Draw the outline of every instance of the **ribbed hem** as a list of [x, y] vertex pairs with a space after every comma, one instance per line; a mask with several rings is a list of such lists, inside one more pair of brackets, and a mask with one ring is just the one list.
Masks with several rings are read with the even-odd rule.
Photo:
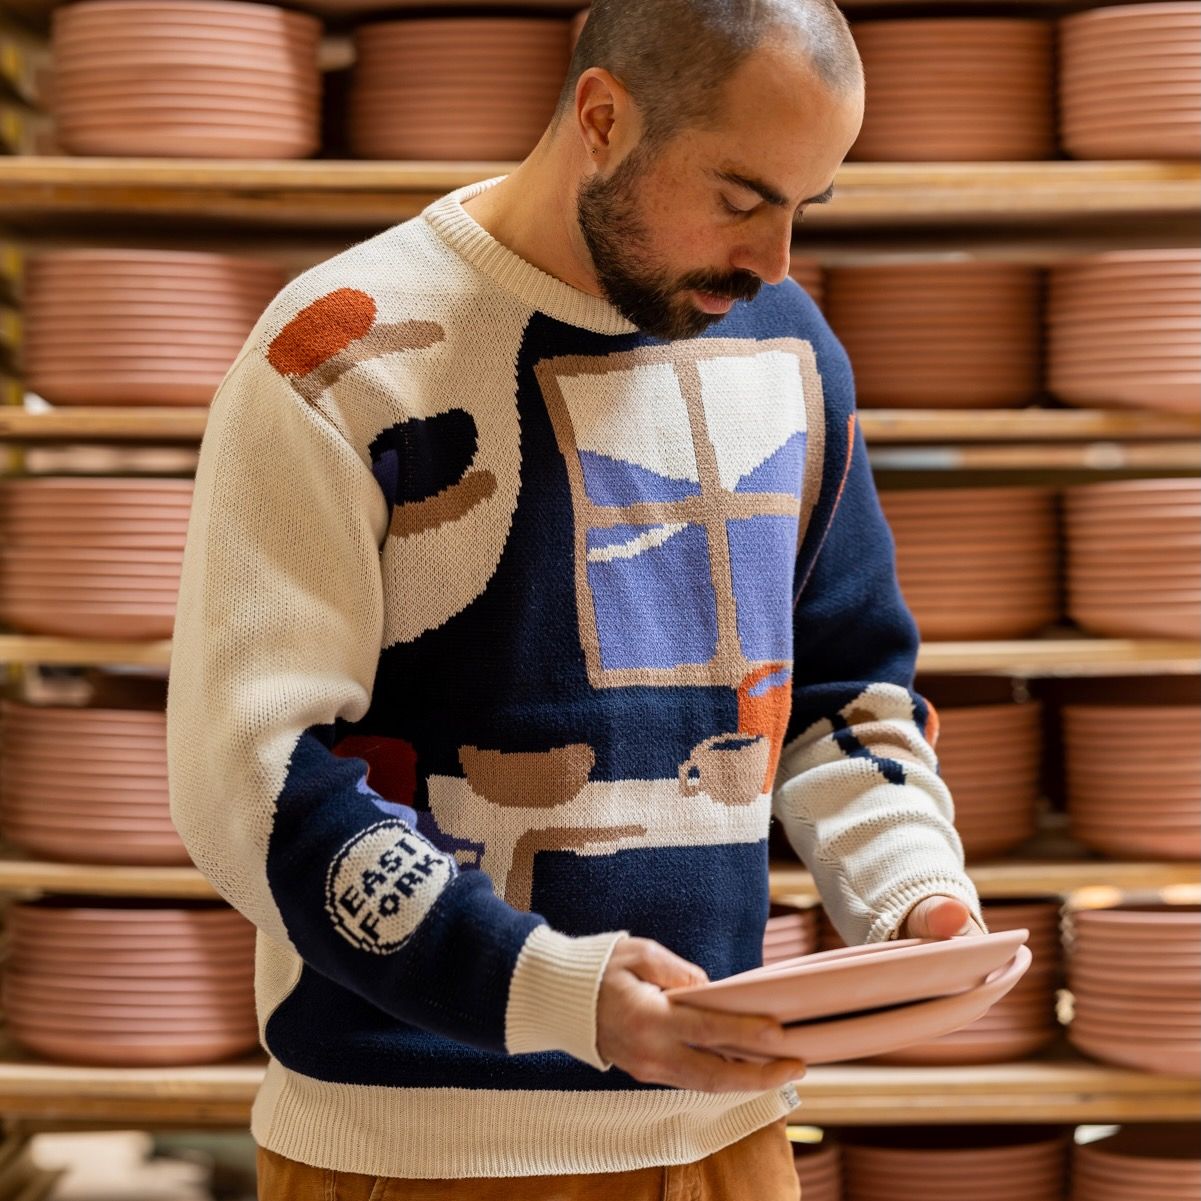
[[790, 1113], [799, 1103], [793, 1085], [762, 1093], [706, 1093], [673, 1089], [566, 1091], [441, 1088], [410, 1089], [326, 1083], [291, 1072], [272, 1058], [252, 1110], [251, 1132], [257, 1144], [299, 1162], [333, 1170], [404, 1179], [468, 1179], [613, 1172], [698, 1161]]
[[424, 219], [451, 249], [502, 288], [517, 296], [534, 309], [569, 324], [604, 334], [637, 333], [637, 327], [604, 299], [584, 292], [538, 268], [498, 241], [465, 210], [462, 203], [506, 177], [499, 176], [454, 190], [429, 205], [422, 213]]
[[506, 1016], [506, 1051], [511, 1054], [545, 1051], [564, 1051], [602, 1071], [613, 1065], [602, 1059], [597, 1049], [596, 1009], [600, 983], [615, 944], [629, 932], [621, 931], [576, 938], [561, 933], [544, 924], [533, 928], [519, 954], [510, 984]]
[[949, 896], [964, 903], [983, 931], [988, 929], [983, 917], [977, 892], [969, 878], [948, 876], [928, 878], [907, 884], [891, 896], [887, 907], [878, 917], [869, 930], [867, 943], [895, 940], [902, 937], [901, 929], [911, 910], [923, 899], [936, 895]]

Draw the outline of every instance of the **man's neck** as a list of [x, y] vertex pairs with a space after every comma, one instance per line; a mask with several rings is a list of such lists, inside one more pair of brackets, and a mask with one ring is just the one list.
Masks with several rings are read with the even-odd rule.
[[603, 296], [575, 218], [574, 187], [569, 170], [553, 161], [559, 151], [545, 139], [509, 176], [463, 203], [464, 208], [493, 238], [532, 265], [577, 289], [597, 297]]

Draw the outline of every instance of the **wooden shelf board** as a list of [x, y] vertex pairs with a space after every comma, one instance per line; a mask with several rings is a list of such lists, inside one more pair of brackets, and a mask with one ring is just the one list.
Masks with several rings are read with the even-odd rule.
[[[917, 668], [924, 673], [990, 674], [1019, 678], [1165, 674], [1188, 675], [1201, 673], [1201, 642], [1173, 640], [1102, 639], [1083, 636], [1057, 636], [1038, 639], [998, 641], [931, 642], [921, 645]], [[93, 665], [119, 664], [168, 667], [171, 653], [171, 641], [132, 642], [74, 639], [63, 637], [6, 633], [0, 634], [0, 662]]]
[[[390, 162], [331, 160], [267, 161], [13, 156], [0, 159], [0, 211], [9, 227], [31, 229], [85, 219], [91, 215], [164, 218], [221, 224], [237, 222], [283, 227], [384, 227], [413, 216], [434, 198], [455, 187], [512, 170], [511, 162]], [[1012, 163], [846, 163], [839, 172], [835, 202], [812, 209], [805, 221], [818, 226], [1037, 221], [1067, 215], [1083, 218], [1122, 214], [1162, 215], [1198, 212], [1201, 164], [1185, 162], [1121, 162], [1049, 161]]]
[[926, 673], [989, 674], [1026, 678], [1112, 675], [1201, 674], [1201, 642], [1179, 640], [1102, 639], [1085, 636], [1057, 636], [1039, 639], [986, 642], [932, 642], [923, 644], [919, 651], [918, 670]]
[[156, 897], [176, 899], [196, 898], [211, 899], [219, 895], [209, 882], [195, 867], [132, 866], [101, 864], [74, 864], [45, 861], [31, 857], [16, 849], [0, 844], [0, 894], [33, 895], [44, 892], [84, 895]]
[[[1201, 887], [1201, 864], [1191, 861], [1153, 863], [1109, 860], [1099, 858], [1059, 859], [1015, 858], [967, 864], [967, 871], [983, 900], [994, 900], [1046, 894], [1060, 896], [1089, 889], [1111, 889], [1121, 892], [1147, 893]], [[773, 900], [807, 904], [821, 900], [811, 874], [800, 864], [772, 863], [770, 873], [770, 892]]]
[[[1114, 455], [1108, 444], [1159, 439], [1192, 439], [1201, 434], [1201, 418], [1150, 412], [1058, 409], [1033, 407], [1019, 410], [860, 410], [859, 419], [871, 447], [951, 443], [983, 444], [1002, 443], [1103, 443], [1090, 450], [1098, 466], [1113, 466]], [[62, 407], [35, 412], [11, 405], [0, 407], [0, 440], [15, 442], [95, 441], [200, 442], [208, 419], [207, 407]], [[1060, 450], [1078, 456], [1090, 451], [1089, 447], [1038, 446], [1038, 453]], [[1019, 456], [1021, 463], [1028, 463], [1032, 448], [1001, 447], [996, 451]], [[1179, 441], [1167, 444], [1181, 449]]]
[[[883, 446], [869, 443], [869, 455], [873, 468], [878, 471], [927, 472], [1053, 472], [1084, 473], [1124, 471], [1171, 473], [1176, 476], [1201, 474], [1201, 442], [1183, 441], [1179, 437], [1170, 441], [1138, 442], [1105, 441], [1077, 445], [1061, 444]], [[1192, 440], [1199, 430], [1186, 435]]]
[[[968, 870], [982, 897], [994, 899], [1044, 893], [1058, 895], [1094, 888], [1110, 888], [1125, 892], [1144, 892], [1201, 887], [1201, 865], [1194, 862], [1130, 862], [1109, 860], [1060, 844], [1058, 856], [1025, 855], [968, 865]], [[84, 895], [168, 897], [173, 898], [215, 898], [219, 894], [194, 866], [158, 867], [56, 863], [35, 859], [13, 848], [0, 845], [0, 895], [33, 895], [44, 892]], [[820, 899], [811, 874], [798, 862], [773, 862], [769, 872], [772, 899], [811, 903]]]
[[48, 664], [169, 666], [171, 648], [170, 639], [143, 642], [82, 639], [14, 633], [0, 633], [0, 663], [43, 663]]
[[[1196, 1080], [1153, 1075], [1091, 1062], [1062, 1046], [1046, 1056], [1026, 1062], [964, 1067], [893, 1067], [859, 1064], [814, 1066], [796, 1086], [802, 1104], [791, 1114], [794, 1122], [813, 1125], [926, 1123], [1013, 1120], [1062, 1123], [1134, 1120], [1195, 1120], [1201, 1111], [1201, 1098]], [[13, 1118], [68, 1123], [88, 1118], [148, 1125], [245, 1126], [266, 1065], [262, 1057], [213, 1066], [153, 1068], [82, 1067], [41, 1062], [11, 1050], [0, 1064], [0, 1111]]]

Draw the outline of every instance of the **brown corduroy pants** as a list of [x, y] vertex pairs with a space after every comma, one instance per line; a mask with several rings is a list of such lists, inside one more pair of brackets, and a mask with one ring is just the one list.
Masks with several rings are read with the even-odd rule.
[[427, 1180], [377, 1177], [307, 1166], [259, 1147], [257, 1153], [258, 1201], [463, 1201], [469, 1197], [472, 1201], [799, 1201], [801, 1194], [790, 1145], [785, 1132], [786, 1119], [781, 1119], [694, 1163], [597, 1174]]

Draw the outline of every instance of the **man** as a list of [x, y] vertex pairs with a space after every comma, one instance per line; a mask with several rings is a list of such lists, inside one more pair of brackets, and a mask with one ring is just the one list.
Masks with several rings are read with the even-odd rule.
[[[663, 991], [757, 966], [767, 908], [767, 833], [772, 811], [813, 873], [835, 923], [849, 943], [984, 931], [933, 750], [936, 715], [911, 689], [917, 632], [896, 588], [893, 550], [858, 434], [847, 358], [812, 303], [786, 276], [795, 214], [830, 198], [834, 175], [861, 124], [862, 72], [844, 20], [828, 0], [597, 0], [574, 57], [557, 116], [531, 156], [506, 178], [466, 188], [301, 275], [268, 307], [218, 391], [201, 451], [170, 674], [168, 729], [174, 819], [198, 866], [259, 929], [255, 990], [269, 1068], [252, 1113], [263, 1197], [712, 1198], [795, 1199], [798, 1189], [783, 1129], [804, 1065], [788, 1058], [773, 1020], [705, 1014], [669, 1001]], [[766, 1063], [720, 1053], [731, 1046], [756, 1051]]]

